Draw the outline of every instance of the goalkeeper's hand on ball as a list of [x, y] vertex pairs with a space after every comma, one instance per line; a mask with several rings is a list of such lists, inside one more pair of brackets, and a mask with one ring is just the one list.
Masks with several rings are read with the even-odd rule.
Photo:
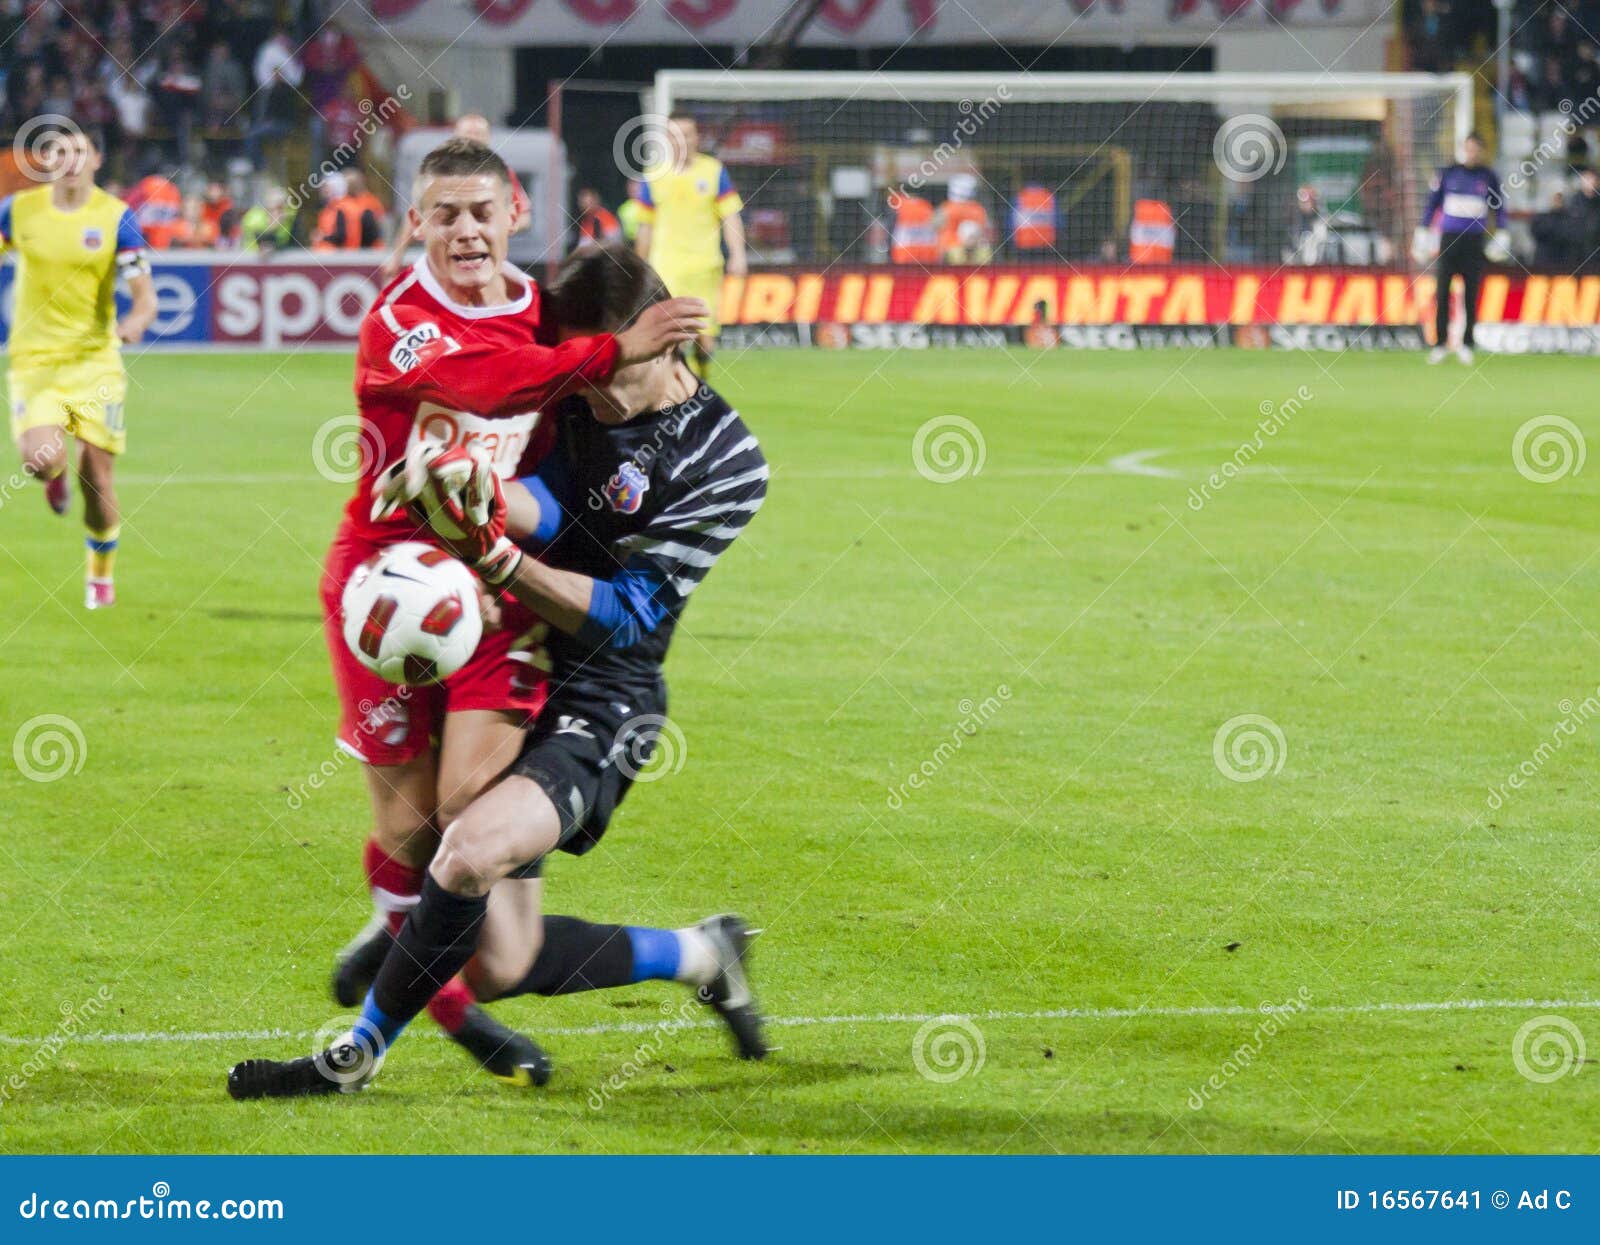
[[388, 517], [403, 507], [416, 522], [428, 526], [451, 555], [474, 567], [485, 581], [498, 586], [508, 579], [522, 559], [522, 550], [505, 535], [507, 511], [500, 481], [485, 457], [462, 447], [448, 447], [432, 442], [421, 442], [410, 450], [405, 460], [391, 468], [375, 485], [374, 518]]

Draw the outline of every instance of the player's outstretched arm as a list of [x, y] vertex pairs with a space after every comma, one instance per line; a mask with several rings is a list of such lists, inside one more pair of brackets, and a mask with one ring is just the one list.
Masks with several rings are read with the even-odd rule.
[[[537, 409], [557, 401], [584, 383], [604, 384], [625, 359], [620, 353], [618, 339], [609, 334], [573, 338], [551, 347], [531, 342], [511, 349], [483, 341], [457, 341], [426, 315], [407, 308], [386, 308], [386, 316], [369, 315], [361, 330], [357, 384], [358, 396], [400, 395], [436, 402], [450, 409], [471, 411], [491, 417]], [[684, 339], [675, 333], [667, 333], [669, 341]], [[636, 335], [629, 349], [640, 349]]]
[[702, 299], [679, 296], [654, 304], [641, 313], [633, 325], [616, 335], [619, 367], [650, 360], [673, 346], [693, 340], [708, 329], [710, 308]]

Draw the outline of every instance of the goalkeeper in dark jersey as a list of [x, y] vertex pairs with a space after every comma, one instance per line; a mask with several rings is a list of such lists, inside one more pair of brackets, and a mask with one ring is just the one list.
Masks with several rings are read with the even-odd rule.
[[[389, 1046], [438, 989], [463, 969], [481, 1000], [609, 987], [663, 976], [699, 984], [701, 999], [726, 1021], [741, 1056], [760, 1059], [767, 1051], [743, 966], [749, 933], [737, 917], [713, 918], [690, 931], [643, 930], [564, 919], [557, 938], [541, 917], [540, 861], [555, 848], [582, 855], [597, 843], [633, 778], [654, 754], [668, 704], [661, 665], [688, 597], [764, 502], [769, 470], [759, 446], [736, 412], [671, 353], [617, 371], [606, 385], [583, 392], [589, 410], [562, 413], [558, 448], [534, 477], [505, 486], [466, 450], [421, 447], [387, 480], [379, 506], [409, 505], [456, 555], [537, 611], [551, 625], [552, 691], [521, 755], [503, 778], [446, 828], [419, 900], [382, 963], [355, 1027], [326, 1050], [298, 1060], [242, 1062], [229, 1073], [229, 1092], [238, 1099], [358, 1090], [374, 1076]], [[565, 334], [621, 329], [646, 307], [669, 296], [656, 273], [629, 249], [608, 247], [571, 257], [545, 295], [550, 318]], [[506, 534], [508, 529], [543, 551], [537, 560]]]

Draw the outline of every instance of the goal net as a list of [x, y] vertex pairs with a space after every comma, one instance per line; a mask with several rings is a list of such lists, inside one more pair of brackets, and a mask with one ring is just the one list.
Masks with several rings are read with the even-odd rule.
[[[1466, 75], [1122, 74], [954, 74], [665, 71], [656, 80], [651, 123], [680, 112], [697, 120], [702, 146], [720, 156], [743, 198], [752, 261], [778, 264], [999, 263], [1405, 264], [1409, 234], [1420, 218], [1430, 179], [1471, 127], [1471, 85]], [[634, 155], [653, 147], [648, 131], [634, 132]]]

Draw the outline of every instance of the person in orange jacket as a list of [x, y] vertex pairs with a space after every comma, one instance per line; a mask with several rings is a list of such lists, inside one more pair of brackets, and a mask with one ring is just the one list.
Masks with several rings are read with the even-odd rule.
[[381, 229], [379, 217], [373, 210], [363, 183], [362, 191], [365, 198], [352, 194], [348, 174], [338, 172], [327, 175], [319, 188], [324, 205], [319, 214], [312, 249], [323, 251], [361, 249], [381, 245]]
[[939, 208], [937, 220], [940, 251], [946, 264], [986, 264], [993, 256], [988, 211], [976, 200], [978, 181], [973, 174], [959, 173], [950, 176], [947, 201]]

